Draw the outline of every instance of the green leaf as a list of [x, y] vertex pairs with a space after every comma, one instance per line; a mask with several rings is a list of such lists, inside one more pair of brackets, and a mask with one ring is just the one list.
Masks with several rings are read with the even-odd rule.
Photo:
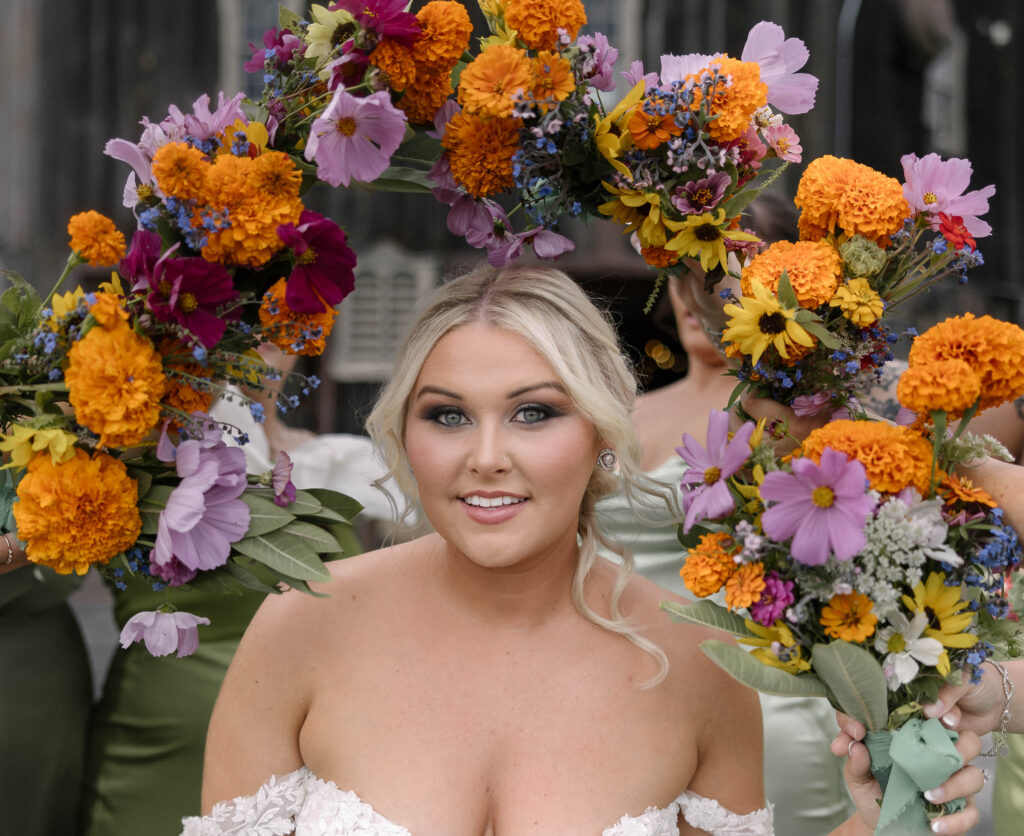
[[261, 535], [281, 528], [295, 520], [295, 516], [266, 497], [256, 494], [250, 491], [242, 492], [241, 498], [250, 509], [250, 524], [245, 536], [249, 537]]
[[791, 309], [800, 307], [798, 299], [793, 288], [787, 272], [783, 270], [779, 278], [776, 294], [781, 305], [787, 309]]
[[244, 586], [249, 589], [268, 594], [281, 594], [281, 590], [271, 582], [275, 579], [272, 575], [265, 579], [259, 575], [266, 572], [266, 568], [260, 563], [242, 555], [233, 555], [224, 565], [224, 569], [240, 582]]
[[799, 697], [828, 697], [828, 688], [813, 674], [805, 673], [797, 675], [763, 664], [750, 654], [736, 645], [716, 640], [706, 640], [700, 645], [703, 652], [735, 679], [744, 684], [761, 692], [780, 696]]
[[282, 575], [281, 580], [289, 586], [308, 595], [319, 598], [326, 598], [331, 596], [329, 594], [317, 592], [310, 587], [306, 581], [295, 578], [291, 578]]
[[806, 321], [802, 321], [798, 313], [797, 320], [798, 324], [815, 337], [825, 346], [829, 348], [837, 348], [840, 344], [835, 335], [822, 325], [820, 321], [816, 318]]
[[279, 529], [257, 537], [246, 537], [233, 544], [235, 550], [267, 566], [281, 575], [302, 580], [327, 582], [331, 576], [317, 554], [304, 543], [289, 536], [284, 530]]
[[306, 516], [319, 514], [324, 510], [324, 506], [311, 492], [304, 490], [297, 491], [295, 500], [287, 506], [287, 511], [295, 516]]
[[428, 136], [426, 132], [421, 130], [415, 130], [411, 136], [400, 144], [395, 156], [401, 158], [419, 160], [428, 165], [432, 165], [441, 156], [442, 148], [439, 139]]
[[409, 167], [397, 166], [389, 166], [381, 176], [368, 183], [353, 181], [353, 185], [370, 192], [391, 192], [414, 193], [422, 194], [431, 192], [433, 185], [427, 179], [426, 172]]
[[282, 533], [309, 547], [314, 553], [334, 553], [342, 549], [335, 537], [327, 530], [311, 523], [300, 521], [295, 521], [283, 528]]
[[829, 688], [843, 711], [866, 726], [870, 730], [886, 729], [888, 717], [888, 693], [884, 674], [878, 661], [869, 651], [845, 641], [836, 640], [828, 644], [815, 644], [812, 650], [812, 665], [817, 675]]
[[316, 488], [305, 490], [308, 494], [321, 503], [323, 507], [336, 513], [348, 522], [357, 516], [364, 508], [358, 501], [340, 492], [329, 489]]
[[139, 509], [142, 520], [142, 534], [157, 534], [159, 517], [174, 489], [172, 486], [157, 484], [150, 487], [146, 494], [139, 502]]
[[696, 624], [709, 627], [727, 632], [737, 636], [751, 636], [755, 635], [746, 627], [744, 619], [726, 608], [706, 599], [688, 605], [671, 602], [662, 602], [660, 608], [667, 613], [675, 621]]

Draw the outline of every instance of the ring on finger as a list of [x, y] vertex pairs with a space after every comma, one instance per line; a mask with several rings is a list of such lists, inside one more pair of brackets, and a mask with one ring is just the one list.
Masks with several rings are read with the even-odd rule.
[[991, 777], [991, 773], [988, 769], [981, 767], [977, 767], [980, 771], [982, 775], [983, 779], [983, 786], [988, 783], [988, 782]]
[[852, 757], [852, 747], [859, 741], [855, 740], [851, 740], [849, 744], [848, 745], [848, 757]]

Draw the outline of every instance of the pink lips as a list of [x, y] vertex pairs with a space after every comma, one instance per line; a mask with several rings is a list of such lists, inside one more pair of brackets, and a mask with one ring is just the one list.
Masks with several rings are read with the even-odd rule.
[[481, 524], [492, 525], [503, 523], [517, 516], [526, 504], [526, 500], [493, 506], [470, 505], [466, 500], [468, 496], [474, 496], [486, 499], [493, 499], [512, 495], [498, 492], [474, 492], [474, 493], [460, 498], [462, 505], [470, 519]]

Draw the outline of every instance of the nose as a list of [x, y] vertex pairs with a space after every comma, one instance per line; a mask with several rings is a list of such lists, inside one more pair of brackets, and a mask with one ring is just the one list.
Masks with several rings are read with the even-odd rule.
[[504, 473], [510, 469], [511, 465], [505, 437], [500, 427], [486, 423], [479, 424], [472, 436], [471, 444], [468, 455], [468, 467], [474, 472], [480, 474]]

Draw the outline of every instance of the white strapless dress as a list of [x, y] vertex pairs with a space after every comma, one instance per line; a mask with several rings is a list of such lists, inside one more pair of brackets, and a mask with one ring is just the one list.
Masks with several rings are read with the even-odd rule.
[[[210, 816], [185, 818], [182, 836], [289, 836], [413, 836], [407, 829], [384, 818], [352, 792], [340, 790], [334, 783], [317, 778], [308, 768], [303, 767], [282, 777], [273, 776], [255, 794], [216, 804]], [[767, 807], [742, 816], [728, 811], [716, 801], [687, 791], [665, 808], [649, 808], [639, 816], [623, 816], [619, 822], [603, 830], [602, 836], [679, 836], [678, 819], [680, 812], [690, 825], [715, 836], [773, 836], [772, 811]]]

